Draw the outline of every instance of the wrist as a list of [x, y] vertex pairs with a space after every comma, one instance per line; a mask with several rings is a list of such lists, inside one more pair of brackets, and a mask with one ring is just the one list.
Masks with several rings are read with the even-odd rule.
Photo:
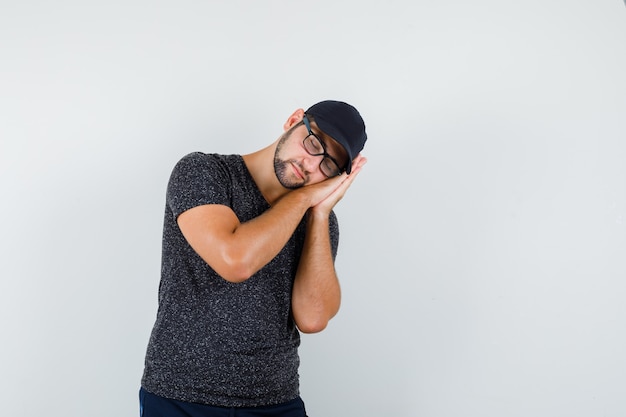
[[330, 211], [322, 209], [318, 206], [313, 206], [315, 207], [311, 207], [308, 211], [308, 215], [309, 219], [316, 221], [328, 221], [330, 215]]

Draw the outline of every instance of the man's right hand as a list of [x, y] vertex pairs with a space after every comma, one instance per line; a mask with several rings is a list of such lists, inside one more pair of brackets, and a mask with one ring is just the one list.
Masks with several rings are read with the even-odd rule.
[[336, 177], [330, 178], [319, 183], [308, 185], [294, 191], [306, 194], [310, 200], [310, 207], [313, 211], [327, 216], [334, 207], [343, 197], [367, 161], [367, 159], [359, 154], [354, 160], [352, 166], [352, 171], [350, 175], [343, 174]]

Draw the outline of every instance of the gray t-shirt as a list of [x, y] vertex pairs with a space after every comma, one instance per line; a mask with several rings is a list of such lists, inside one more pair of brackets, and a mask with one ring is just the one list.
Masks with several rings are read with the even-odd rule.
[[[298, 369], [299, 361], [297, 349], [301, 340], [291, 313], [291, 290], [304, 241], [305, 218], [300, 224], [286, 245], [274, 259], [249, 279], [241, 283], [231, 283], [220, 277], [188, 244], [177, 225], [177, 216], [190, 208], [207, 204], [221, 204], [231, 208], [242, 223], [259, 216], [270, 207], [256, 186], [241, 156], [196, 153], [183, 157], [174, 168], [168, 185], [164, 223], [161, 281], [159, 287], [159, 304], [156, 321], [148, 345], [142, 385], [147, 391], [167, 398], [226, 407], [246, 407], [277, 404], [291, 400], [299, 395]], [[331, 246], [334, 258], [338, 245], [338, 224], [333, 212], [330, 217]]]

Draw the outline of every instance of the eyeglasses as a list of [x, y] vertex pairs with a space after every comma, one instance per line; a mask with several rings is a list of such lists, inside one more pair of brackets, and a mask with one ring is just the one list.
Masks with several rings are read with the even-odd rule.
[[315, 135], [311, 129], [309, 120], [306, 115], [303, 118], [304, 124], [308, 131], [308, 134], [303, 141], [304, 149], [312, 156], [324, 156], [319, 166], [322, 173], [329, 178], [340, 175], [343, 170], [339, 166], [336, 160], [326, 152], [326, 147], [322, 140]]

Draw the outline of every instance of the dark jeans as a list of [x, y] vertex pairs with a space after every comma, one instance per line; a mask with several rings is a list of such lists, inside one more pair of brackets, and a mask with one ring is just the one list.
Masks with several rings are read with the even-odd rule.
[[285, 403], [272, 406], [268, 406], [245, 408], [232, 408], [218, 407], [175, 400], [165, 398], [148, 392], [141, 387], [139, 395], [140, 401], [140, 417], [306, 417], [304, 403], [300, 397]]

